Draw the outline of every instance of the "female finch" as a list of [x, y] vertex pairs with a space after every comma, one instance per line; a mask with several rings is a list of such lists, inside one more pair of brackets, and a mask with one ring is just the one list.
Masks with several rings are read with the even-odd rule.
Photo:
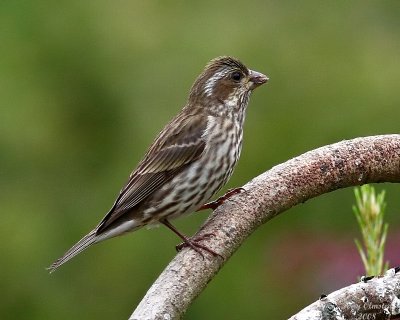
[[181, 237], [186, 244], [200, 253], [199, 248], [216, 255], [214, 251], [183, 235], [170, 224], [170, 220], [197, 210], [217, 192], [228, 181], [239, 158], [242, 145], [243, 125], [250, 94], [254, 89], [268, 81], [267, 76], [249, 69], [235, 58], [224, 56], [210, 61], [192, 86], [186, 105], [178, 115], [171, 120], [159, 134], [150, 147], [143, 159], [132, 173], [127, 184], [123, 187], [112, 208], [98, 225], [48, 268], [52, 272], [76, 255], [95, 243], [136, 230], [146, 225], [160, 223], [165, 225]]

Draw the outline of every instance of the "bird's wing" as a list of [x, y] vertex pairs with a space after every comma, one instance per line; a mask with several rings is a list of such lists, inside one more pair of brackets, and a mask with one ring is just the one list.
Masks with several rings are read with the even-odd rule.
[[101, 232], [125, 213], [131, 210], [155, 191], [162, 187], [165, 183], [169, 181], [181, 170], [187, 165], [199, 158], [205, 149], [205, 143], [203, 138], [203, 134], [207, 126], [207, 118], [191, 116], [187, 116], [183, 118], [176, 118], [168, 124], [156, 139], [147, 153], [136, 169], [131, 175], [129, 180], [125, 187], [121, 190], [120, 194], [111, 210], [100, 223], [97, 229], [97, 235]]

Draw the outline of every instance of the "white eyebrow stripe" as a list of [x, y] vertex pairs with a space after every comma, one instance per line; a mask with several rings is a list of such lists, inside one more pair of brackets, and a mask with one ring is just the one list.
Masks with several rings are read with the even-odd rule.
[[204, 90], [207, 96], [211, 96], [213, 92], [214, 87], [216, 82], [224, 76], [226, 75], [227, 71], [225, 70], [221, 70], [213, 75], [213, 76], [206, 81], [204, 88]]

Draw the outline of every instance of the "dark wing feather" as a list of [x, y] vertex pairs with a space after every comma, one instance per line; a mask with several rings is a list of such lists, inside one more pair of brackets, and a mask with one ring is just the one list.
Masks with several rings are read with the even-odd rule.
[[180, 170], [200, 157], [205, 148], [205, 143], [202, 137], [207, 125], [207, 117], [202, 117], [198, 115], [179, 116], [169, 123], [159, 135], [153, 143], [150, 149], [135, 171], [132, 173], [128, 182], [122, 190], [113, 207], [98, 226], [97, 235], [105, 229], [124, 214], [132, 209], [174, 177]]

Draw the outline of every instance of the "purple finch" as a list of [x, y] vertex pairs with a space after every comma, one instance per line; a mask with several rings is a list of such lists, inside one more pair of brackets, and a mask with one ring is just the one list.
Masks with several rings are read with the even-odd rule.
[[171, 225], [170, 220], [174, 219], [197, 210], [227, 183], [239, 158], [242, 146], [243, 126], [246, 110], [251, 92], [259, 86], [267, 82], [268, 78], [262, 74], [249, 69], [235, 58], [224, 56], [211, 60], [192, 86], [187, 103], [180, 113], [169, 122], [153, 142], [143, 159], [132, 173], [127, 184], [123, 187], [112, 208], [98, 225], [49, 267], [51, 273], [64, 263], [93, 244], [133, 231], [150, 224], [164, 224], [182, 238], [185, 244], [200, 252], [199, 248], [213, 254], [217, 254], [196, 241], [181, 234]]

